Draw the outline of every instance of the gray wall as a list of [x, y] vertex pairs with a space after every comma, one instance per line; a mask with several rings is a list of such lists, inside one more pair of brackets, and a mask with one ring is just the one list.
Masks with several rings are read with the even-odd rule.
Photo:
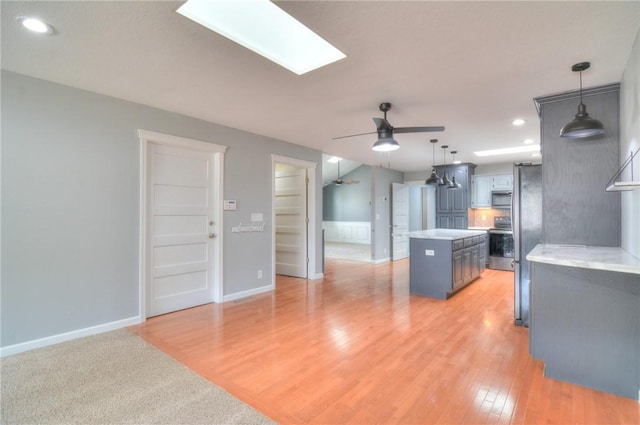
[[391, 238], [390, 234], [391, 228], [391, 182], [403, 183], [404, 177], [402, 172], [380, 167], [372, 167], [372, 185], [371, 198], [373, 201], [371, 217], [372, 235], [372, 257], [373, 261], [389, 258], [391, 251]]
[[355, 221], [368, 222], [371, 218], [371, 167], [367, 165], [362, 165], [341, 178], [345, 180], [351, 179], [360, 181], [358, 184], [347, 184], [339, 185], [329, 184], [323, 188], [323, 221]]
[[[640, 147], [640, 30], [636, 37], [634, 45], [622, 78], [620, 94], [620, 165], [628, 158], [631, 151], [636, 152]], [[621, 193], [621, 245], [626, 251], [640, 258], [640, 200], [640, 187], [630, 191]], [[635, 181], [640, 181], [640, 153], [635, 157], [633, 166]], [[631, 181], [630, 171], [628, 168], [620, 180]]]
[[584, 90], [584, 102], [590, 115], [604, 123], [605, 135], [586, 139], [564, 139], [559, 136], [561, 128], [575, 117], [579, 100], [579, 92], [573, 92], [543, 97], [536, 100], [541, 104], [543, 184], [543, 242], [549, 244], [569, 244], [620, 247], [620, 193], [605, 191], [606, 183], [617, 171], [619, 160], [619, 140], [618, 129], [619, 93], [616, 85]]
[[[225, 156], [224, 198], [238, 200], [238, 211], [224, 213], [224, 295], [269, 285], [269, 279], [258, 280], [255, 270], [262, 269], [267, 277], [272, 275], [271, 179], [271, 153], [317, 163], [317, 235], [321, 233], [321, 152], [149, 107], [8, 72], [2, 70], [2, 247], [1, 346], [6, 346], [138, 316], [139, 216], [139, 149], [138, 128], [230, 146]], [[263, 212], [267, 220], [264, 233], [231, 234], [230, 227], [249, 220], [251, 212]], [[316, 263], [320, 268], [322, 256], [321, 239], [317, 236]]]

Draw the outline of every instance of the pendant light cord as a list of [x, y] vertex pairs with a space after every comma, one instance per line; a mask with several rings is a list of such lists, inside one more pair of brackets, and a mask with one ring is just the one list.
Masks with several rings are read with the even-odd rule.
[[583, 100], [582, 83], [582, 71], [579, 72], [580, 78], [580, 104], [583, 104]]

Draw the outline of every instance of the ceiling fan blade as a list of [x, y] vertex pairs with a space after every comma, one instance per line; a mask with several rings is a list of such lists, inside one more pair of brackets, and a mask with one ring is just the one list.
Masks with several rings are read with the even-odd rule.
[[442, 126], [429, 126], [425, 127], [398, 127], [394, 128], [394, 133], [407, 133], [428, 132], [433, 132], [444, 131], [446, 127]]
[[342, 183], [345, 184], [359, 184], [359, 180], [346, 179], [348, 180], [343, 180]]
[[389, 130], [393, 130], [393, 128], [389, 122], [385, 119], [381, 118], [373, 118], [374, 121], [376, 125], [378, 132], [386, 130], [389, 131]]
[[336, 140], [346, 138], [354, 137], [364, 135], [374, 134], [378, 132], [376, 131], [372, 131], [374, 132], [370, 132], [355, 134], [345, 136], [341, 136], [332, 138], [332, 140]]

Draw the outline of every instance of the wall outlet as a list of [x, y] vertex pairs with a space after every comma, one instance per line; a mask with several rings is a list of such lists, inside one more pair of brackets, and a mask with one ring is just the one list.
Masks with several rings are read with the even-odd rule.
[[257, 278], [260, 279], [264, 278], [263, 277], [263, 272], [262, 270], [258, 270], [257, 274]]

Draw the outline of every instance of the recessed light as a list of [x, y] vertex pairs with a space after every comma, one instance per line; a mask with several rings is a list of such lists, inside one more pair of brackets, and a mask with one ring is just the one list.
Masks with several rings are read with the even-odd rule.
[[538, 152], [534, 153], [530, 156], [535, 157], [539, 157], [542, 155]]
[[16, 19], [23, 27], [33, 32], [40, 34], [53, 34], [53, 28], [48, 24], [41, 20], [37, 18], [21, 16]]
[[525, 144], [530, 145], [528, 144], [533, 144], [534, 142], [534, 140], [532, 139], [526, 139], [522, 142]]
[[453, 164], [459, 164], [462, 162], [460, 160], [457, 160], [453, 161]]
[[299, 75], [327, 65], [346, 57], [346, 55], [269, 0], [233, 1], [189, 0], [178, 8], [177, 12], [201, 25], [253, 51]]
[[330, 163], [337, 163], [341, 161], [342, 159], [342, 158], [335, 156], [334, 156], [326, 160]]
[[518, 119], [514, 119], [512, 123], [515, 126], [522, 126], [525, 122], [525, 120], [520, 118], [516, 118]]
[[480, 151], [474, 152], [475, 155], [481, 157], [499, 155], [530, 152], [540, 151], [540, 145], [528, 145], [526, 146], [520, 146], [507, 148], [503, 148], [490, 150]]

